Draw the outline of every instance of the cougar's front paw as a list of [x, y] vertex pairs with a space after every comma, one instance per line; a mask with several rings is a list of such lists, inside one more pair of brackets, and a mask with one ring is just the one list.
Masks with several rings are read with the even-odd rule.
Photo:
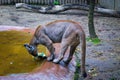
[[57, 58], [59, 59], [54, 59], [53, 62], [57, 64], [64, 58]]
[[71, 60], [64, 60], [62, 61], [66, 64], [69, 64]]
[[47, 57], [48, 62], [49, 61], [53, 61], [54, 57], [54, 55], [50, 55], [52, 56]]

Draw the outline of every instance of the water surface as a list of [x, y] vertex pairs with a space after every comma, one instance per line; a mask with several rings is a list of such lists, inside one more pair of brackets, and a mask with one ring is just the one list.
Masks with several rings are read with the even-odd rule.
[[[11, 30], [13, 31], [0, 31], [0, 76], [12, 74], [19, 73], [24, 73], [32, 71], [33, 69], [38, 67], [42, 64], [43, 60], [39, 61], [35, 61], [32, 57], [32, 56], [28, 54], [27, 50], [25, 49], [23, 45], [25, 44], [23, 43], [29, 43], [30, 40], [32, 36], [33, 35], [29, 32], [17, 31]], [[41, 46], [39, 46], [39, 50], [43, 51], [41, 52], [46, 52], [46, 51], [45, 47]]]

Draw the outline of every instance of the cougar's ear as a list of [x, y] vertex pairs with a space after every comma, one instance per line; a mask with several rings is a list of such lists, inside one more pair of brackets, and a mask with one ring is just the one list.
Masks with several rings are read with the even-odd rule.
[[28, 44], [24, 44], [24, 46], [27, 50], [31, 50], [30, 45]]

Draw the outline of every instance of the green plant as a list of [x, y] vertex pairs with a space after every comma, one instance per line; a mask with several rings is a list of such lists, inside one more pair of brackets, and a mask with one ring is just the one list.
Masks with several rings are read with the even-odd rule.
[[77, 50], [75, 51], [76, 61], [76, 65], [74, 75], [74, 80], [79, 80], [80, 76], [79, 73], [80, 75], [80, 65], [81, 67], [79, 56], [78, 58], [78, 54], [79, 54]]
[[59, 5], [60, 4], [58, 0], [54, 0], [54, 5]]
[[111, 78], [109, 79], [111, 80], [118, 80], [114, 77], [113, 77]]
[[93, 38], [87, 37], [86, 40], [90, 42], [91, 42], [96, 45], [99, 44], [101, 43], [99, 42], [101, 42], [99, 38]]

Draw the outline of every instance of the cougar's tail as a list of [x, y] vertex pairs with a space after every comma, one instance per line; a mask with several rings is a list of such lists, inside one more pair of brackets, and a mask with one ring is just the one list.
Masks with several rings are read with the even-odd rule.
[[85, 33], [83, 31], [80, 35], [80, 41], [81, 45], [80, 43], [81, 47], [81, 61], [82, 59], [81, 64], [81, 70], [82, 76], [86, 77], [87, 75], [85, 69], [86, 56], [86, 40]]

